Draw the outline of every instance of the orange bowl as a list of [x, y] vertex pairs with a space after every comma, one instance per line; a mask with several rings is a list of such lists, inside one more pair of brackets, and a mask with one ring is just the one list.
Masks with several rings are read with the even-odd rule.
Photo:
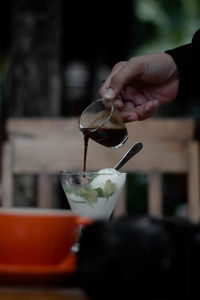
[[76, 242], [78, 233], [79, 227], [83, 220], [69, 211], [57, 209], [21, 208], [9, 208], [7, 209], [0, 209], [0, 265], [54, 265], [59, 264], [66, 259], [70, 252], [71, 246]]

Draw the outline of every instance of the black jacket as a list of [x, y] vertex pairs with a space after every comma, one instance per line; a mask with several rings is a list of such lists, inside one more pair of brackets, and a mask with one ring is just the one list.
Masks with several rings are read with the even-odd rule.
[[171, 50], [166, 51], [166, 53], [170, 54], [173, 58], [177, 65], [179, 70], [179, 79], [180, 77], [179, 89], [177, 97], [179, 99], [188, 102], [193, 102], [200, 101], [200, 28], [194, 35], [191, 43], [182, 46]]

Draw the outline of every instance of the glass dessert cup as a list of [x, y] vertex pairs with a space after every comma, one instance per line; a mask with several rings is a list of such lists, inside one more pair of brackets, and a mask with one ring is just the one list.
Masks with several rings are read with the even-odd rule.
[[[62, 186], [70, 206], [74, 214], [84, 217], [88, 217], [95, 220], [102, 219], [108, 220], [112, 213], [118, 199], [121, 191], [125, 183], [126, 177], [126, 173], [121, 173], [113, 169], [107, 169], [96, 172], [83, 172], [79, 171], [69, 172], [64, 170], [60, 172], [60, 177]], [[72, 246], [71, 251], [75, 253], [79, 252], [79, 241], [81, 233], [83, 229], [83, 225], [80, 225], [79, 236], [77, 242]]]
[[64, 170], [60, 172], [61, 183], [66, 196], [70, 206], [73, 212], [78, 215], [85, 217], [89, 217], [93, 219], [109, 219], [112, 213], [118, 199], [121, 191], [124, 186], [126, 178], [126, 173], [121, 173], [113, 169], [107, 169], [97, 172], [80, 172], [76, 171], [72, 172], [64, 171]]
[[101, 98], [91, 103], [82, 113], [79, 119], [79, 128], [83, 133], [84, 135], [105, 146], [112, 148], [118, 148], [122, 146], [126, 141], [128, 137], [128, 134], [126, 126], [118, 110], [113, 101], [109, 99]]

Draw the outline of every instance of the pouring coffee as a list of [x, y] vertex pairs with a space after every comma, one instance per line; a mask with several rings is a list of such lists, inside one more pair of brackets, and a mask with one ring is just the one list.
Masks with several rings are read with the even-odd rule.
[[86, 171], [86, 161], [88, 142], [89, 138], [90, 138], [99, 143], [107, 147], [115, 149], [121, 147], [126, 141], [128, 137], [128, 132], [125, 124], [118, 110], [115, 106], [113, 101], [109, 99], [101, 98], [90, 104], [82, 113], [79, 120], [79, 129], [83, 132], [84, 138], [84, 164], [83, 171]]

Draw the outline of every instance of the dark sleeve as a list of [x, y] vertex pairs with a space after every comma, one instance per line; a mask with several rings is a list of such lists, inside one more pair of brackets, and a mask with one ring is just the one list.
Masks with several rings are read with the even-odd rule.
[[165, 51], [172, 56], [178, 67], [180, 80], [179, 85], [179, 89], [177, 97], [182, 100], [189, 101], [189, 100], [196, 101], [200, 101], [200, 29], [194, 35], [191, 43], [182, 46], [171, 50]]

